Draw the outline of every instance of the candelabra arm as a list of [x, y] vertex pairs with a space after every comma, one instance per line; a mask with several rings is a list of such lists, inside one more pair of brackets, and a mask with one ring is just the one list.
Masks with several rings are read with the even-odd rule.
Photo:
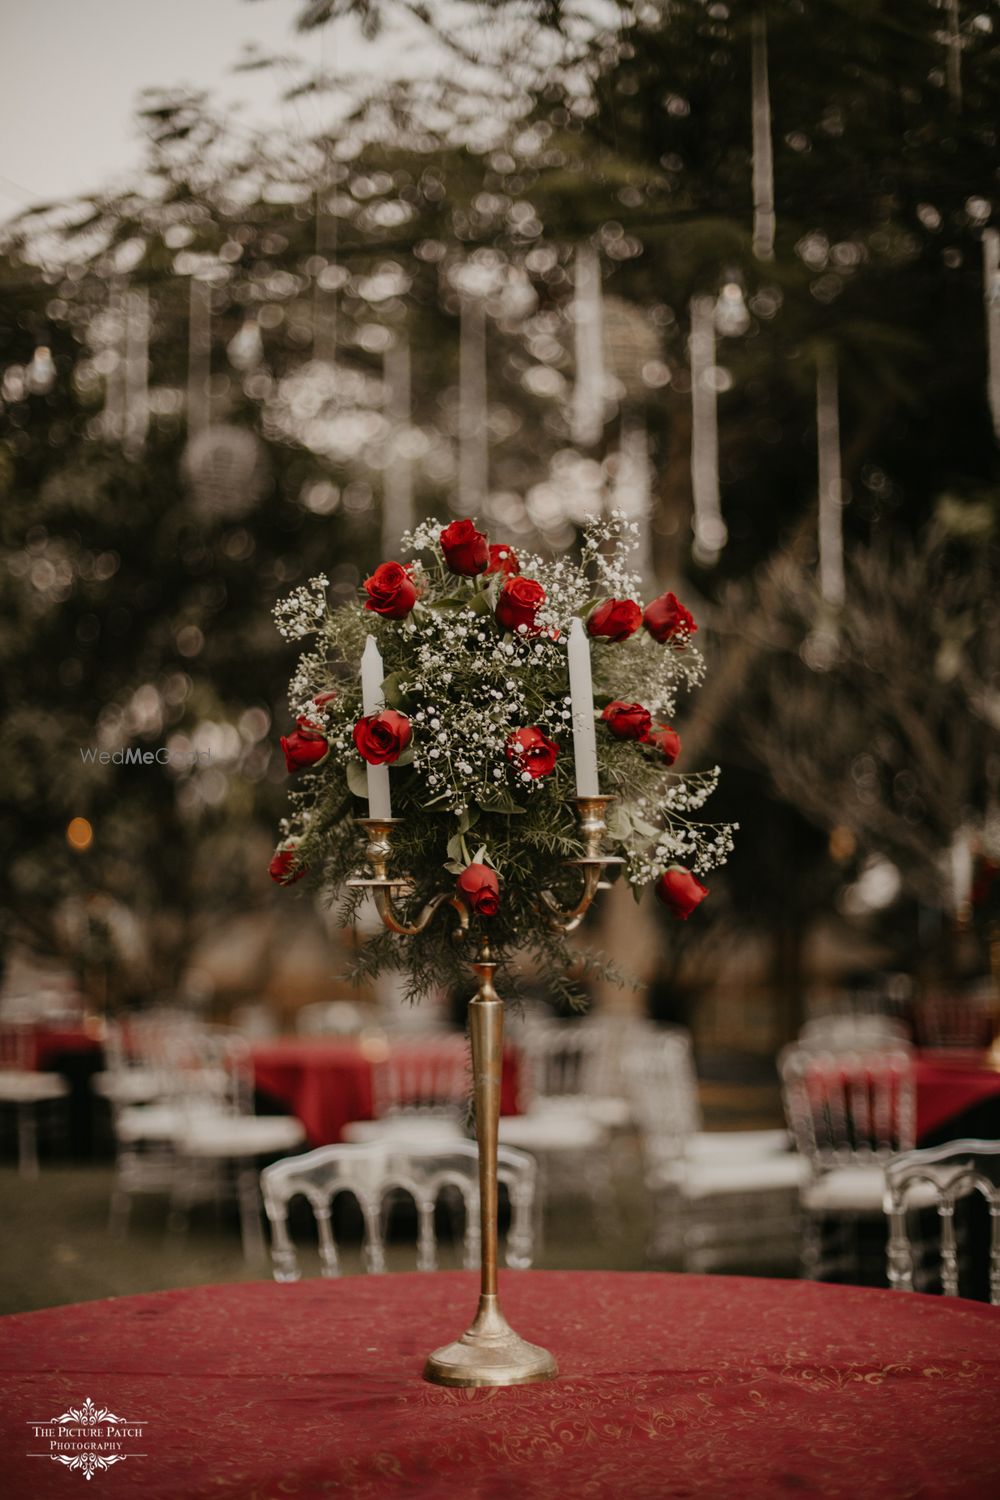
[[576, 798], [580, 832], [584, 847], [584, 856], [565, 862], [570, 866], [582, 868], [583, 876], [583, 890], [580, 898], [574, 906], [564, 910], [549, 890], [541, 892], [540, 901], [553, 930], [569, 933], [577, 928], [592, 903], [600, 884], [602, 874], [607, 867], [623, 864], [622, 857], [606, 855], [602, 851], [602, 841], [607, 830], [606, 809], [613, 798], [605, 796], [590, 796]]
[[455, 894], [443, 891], [426, 904], [412, 922], [406, 921], [395, 908], [394, 898], [413, 889], [411, 881], [405, 877], [391, 876], [387, 870], [392, 847], [392, 833], [402, 820], [396, 819], [357, 819], [367, 835], [366, 858], [372, 870], [372, 875], [352, 877], [347, 883], [348, 887], [370, 891], [381, 919], [386, 928], [399, 935], [414, 936], [423, 931], [442, 906], [450, 905], [456, 913], [458, 926], [455, 936], [459, 941], [469, 929], [469, 912], [465, 903]]

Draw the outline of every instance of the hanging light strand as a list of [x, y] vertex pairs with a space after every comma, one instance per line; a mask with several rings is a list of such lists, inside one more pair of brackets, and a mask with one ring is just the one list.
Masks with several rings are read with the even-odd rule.
[[578, 246], [575, 257], [573, 315], [576, 375], [572, 406], [571, 429], [574, 442], [583, 447], [593, 447], [599, 442], [603, 432], [605, 413], [604, 329], [602, 276], [598, 253], [591, 244]]
[[751, 26], [752, 137], [753, 253], [758, 260], [773, 261], [776, 225], [771, 110], [769, 88], [767, 39], [765, 14], [762, 7], [753, 16]]
[[821, 596], [828, 605], [837, 609], [843, 604], [845, 595], [842, 518], [843, 495], [842, 488], [837, 365], [833, 354], [822, 354], [817, 363], [816, 398], [817, 406], [819, 579]]
[[486, 315], [484, 297], [472, 293], [461, 293], [459, 369], [459, 500], [463, 513], [471, 513], [485, 502], [488, 491], [487, 375], [486, 366]]
[[195, 436], [209, 426], [211, 415], [210, 377], [211, 373], [211, 284], [192, 276], [189, 291], [189, 337], [188, 360], [187, 411], [188, 436]]
[[1000, 444], [1000, 230], [988, 227], [983, 233], [983, 287], [985, 310], [988, 373], [987, 378], [987, 393], [993, 428], [996, 439]]
[[399, 330], [384, 356], [384, 375], [386, 391], [386, 413], [389, 421], [387, 460], [383, 482], [382, 537], [382, 556], [394, 556], [403, 533], [411, 529], [414, 521], [412, 465], [408, 443], [411, 419], [411, 372], [409, 343], [404, 331]]
[[125, 333], [124, 340], [124, 415], [123, 448], [127, 457], [135, 459], [142, 455], [149, 427], [149, 341], [150, 309], [148, 288], [131, 289], [124, 296]]
[[693, 552], [696, 560], [706, 566], [714, 565], [727, 539], [727, 530], [722, 517], [719, 489], [715, 298], [709, 295], [699, 295], [691, 298], [689, 351], [692, 407], [691, 466], [694, 541]]

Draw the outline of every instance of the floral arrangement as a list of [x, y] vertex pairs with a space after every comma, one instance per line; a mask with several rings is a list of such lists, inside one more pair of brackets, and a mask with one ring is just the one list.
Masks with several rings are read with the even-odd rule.
[[[579, 560], [522, 555], [489, 539], [472, 521], [426, 522], [402, 539], [412, 562], [384, 561], [366, 581], [359, 600], [328, 609], [325, 577], [314, 579], [277, 606], [277, 627], [287, 638], [315, 637], [301, 657], [289, 693], [296, 729], [281, 740], [294, 788], [269, 873], [283, 886], [307, 875], [342, 905], [343, 920], [353, 921], [361, 894], [345, 885], [364, 860], [355, 818], [367, 814], [368, 766], [390, 767], [393, 813], [402, 819], [393, 836], [393, 868], [413, 882], [413, 910], [450, 884], [482, 923], [502, 964], [517, 950], [527, 952], [559, 989], [571, 955], [539, 906], [539, 892], [548, 889], [568, 907], [577, 899], [580, 875], [563, 863], [582, 852], [576, 815], [573, 722], [566, 645], [573, 618], [584, 620], [589, 637], [600, 790], [611, 797], [606, 848], [624, 858], [624, 874], [638, 897], [649, 883], [674, 916], [685, 921], [709, 892], [699, 877], [725, 860], [732, 847], [732, 828], [693, 818], [716, 786], [718, 771], [683, 773], [674, 768], [683, 747], [673, 724], [679, 694], [700, 682], [705, 665], [693, 642], [697, 623], [671, 592], [642, 606], [639, 580], [628, 563], [638, 529], [619, 512], [586, 525]], [[443, 937], [442, 918], [414, 938], [379, 934], [362, 948], [355, 977], [393, 967], [405, 971], [412, 996], [459, 977], [463, 954]], [[384, 665], [384, 708], [365, 713], [359, 667], [368, 636], [374, 636]]]

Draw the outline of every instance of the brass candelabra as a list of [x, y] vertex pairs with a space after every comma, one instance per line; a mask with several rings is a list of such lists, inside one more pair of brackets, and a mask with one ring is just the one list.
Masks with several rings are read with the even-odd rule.
[[[476, 1318], [460, 1338], [429, 1355], [424, 1373], [427, 1380], [449, 1386], [506, 1386], [552, 1379], [559, 1370], [550, 1352], [524, 1340], [510, 1327], [499, 1306], [497, 1267], [497, 1162], [502, 1066], [504, 1005], [492, 984], [496, 965], [486, 932], [482, 934], [476, 956], [469, 961], [479, 987], [468, 1008], [479, 1163], [481, 1242], [481, 1288]], [[412, 921], [406, 921], [394, 904], [414, 888], [406, 877], [390, 873], [393, 832], [402, 819], [358, 819], [367, 836], [366, 857], [372, 874], [351, 879], [350, 886], [370, 890], [384, 926], [400, 935], [415, 935], [424, 930], [439, 910], [451, 906], [459, 922], [456, 938], [465, 939], [470, 929], [469, 909], [459, 896], [444, 891], [425, 905]], [[584, 882], [580, 898], [570, 910], [564, 910], [549, 890], [541, 893], [541, 906], [554, 930], [574, 931], [592, 902], [605, 869], [622, 861], [603, 852], [607, 807], [612, 797], [594, 796], [575, 799], [584, 854], [566, 863], [581, 870]]]

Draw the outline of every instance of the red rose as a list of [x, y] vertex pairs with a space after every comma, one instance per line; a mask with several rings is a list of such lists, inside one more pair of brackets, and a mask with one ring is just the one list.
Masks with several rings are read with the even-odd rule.
[[268, 868], [268, 872], [272, 880], [281, 885], [289, 885], [303, 878], [307, 872], [307, 867], [295, 868], [295, 860], [297, 840], [286, 840], [276, 849]]
[[657, 897], [671, 912], [676, 919], [686, 921], [691, 913], [709, 893], [708, 889], [687, 870], [679, 866], [671, 866], [659, 877], [655, 888]]
[[293, 773], [306, 767], [316, 765], [325, 758], [329, 750], [329, 745], [324, 734], [306, 718], [300, 717], [297, 722], [299, 727], [289, 736], [282, 736], [280, 742], [285, 756], [287, 772]]
[[546, 599], [545, 591], [537, 581], [517, 576], [506, 578], [501, 588], [495, 611], [497, 621], [504, 630], [517, 631], [523, 624], [526, 633], [535, 634], [541, 628], [536, 625], [536, 613]]
[[665, 725], [659, 725], [646, 736], [646, 742], [661, 751], [667, 764], [672, 765], [677, 759], [681, 750], [681, 742], [680, 737], [674, 729]]
[[490, 544], [489, 549], [489, 562], [485, 571], [487, 575], [501, 573], [508, 575], [518, 575], [520, 571], [519, 561], [516, 554], [507, 544]]
[[615, 642], [625, 641], [642, 625], [643, 615], [641, 606], [631, 600], [609, 599], [594, 609], [587, 622], [588, 633], [593, 637], [603, 637]]
[[602, 713], [602, 718], [608, 725], [610, 731], [615, 738], [622, 740], [646, 741], [651, 725], [651, 713], [641, 705], [636, 703], [631, 704], [620, 701], [614, 701], [606, 706]]
[[329, 691], [314, 696], [312, 701], [319, 709], [325, 709], [329, 703], [335, 700], [337, 696], [336, 691]]
[[486, 571], [489, 561], [489, 547], [486, 534], [478, 531], [471, 519], [464, 518], [451, 523], [440, 532], [439, 539], [447, 566], [451, 572], [464, 576], [476, 576]]
[[457, 878], [457, 888], [474, 914], [489, 917], [496, 915], [500, 904], [499, 881], [495, 872], [485, 864], [472, 863], [467, 866]]
[[379, 565], [373, 574], [364, 583], [364, 587], [369, 596], [365, 608], [388, 618], [401, 619], [410, 613], [418, 597], [418, 591], [412, 580], [409, 570], [397, 562], [389, 561]]
[[371, 765], [381, 765], [394, 763], [409, 744], [412, 737], [412, 726], [406, 717], [391, 709], [385, 709], [378, 713], [363, 717], [356, 722], [353, 731], [354, 744], [362, 758]]
[[653, 638], [661, 644], [675, 637], [685, 639], [696, 631], [698, 627], [691, 614], [678, 600], [672, 592], [667, 592], [647, 605], [643, 618], [644, 626]]
[[549, 775], [553, 771], [558, 753], [558, 746], [544, 735], [536, 725], [515, 730], [508, 736], [505, 747], [507, 758], [521, 772], [534, 779]]

